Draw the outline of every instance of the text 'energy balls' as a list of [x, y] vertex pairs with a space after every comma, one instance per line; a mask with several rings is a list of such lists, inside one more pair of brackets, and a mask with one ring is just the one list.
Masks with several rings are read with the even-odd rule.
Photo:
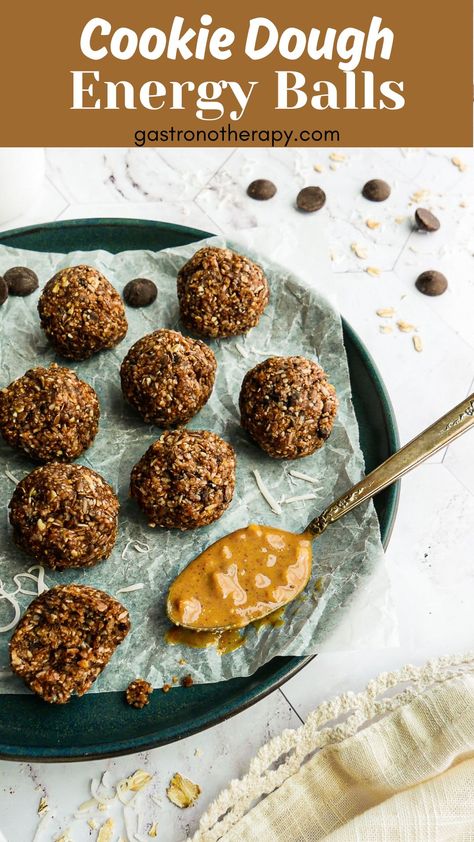
[[38, 561], [54, 569], [91, 567], [111, 554], [116, 539], [119, 502], [113, 490], [99, 474], [85, 466], [51, 463], [36, 469], [25, 477], [17, 486], [10, 502], [10, 519], [13, 529], [15, 542]]
[[244, 376], [239, 399], [242, 426], [267, 454], [273, 457], [291, 459], [309, 455], [322, 446], [331, 432], [338, 405], [334, 387], [328, 382], [324, 371], [316, 362], [300, 356], [287, 357], [271, 357], [256, 366]]
[[226, 248], [203, 247], [178, 272], [177, 289], [182, 323], [189, 330], [200, 335], [214, 338], [231, 336], [245, 333], [257, 325], [269, 301], [269, 289], [268, 282], [261, 267], [249, 259]]
[[113, 348], [125, 337], [128, 327], [123, 303], [121, 297], [108, 280], [98, 270], [85, 265], [60, 270], [46, 285], [40, 297], [38, 308], [42, 327], [50, 341], [60, 355], [68, 359], [83, 360], [102, 350]]
[[162, 437], [151, 446], [133, 469], [131, 476], [131, 494], [137, 501], [148, 519], [149, 525], [186, 530], [206, 525], [218, 519], [228, 507], [232, 499], [235, 485], [235, 455], [231, 445], [212, 432], [181, 429], [164, 433]]
[[145, 421], [163, 427], [186, 423], [202, 408], [209, 398], [213, 388], [217, 364], [213, 351], [202, 341], [183, 336], [176, 331], [161, 329], [138, 340], [131, 348], [123, 361], [121, 368], [121, 383], [124, 397], [139, 413]]
[[38, 461], [71, 461], [81, 455], [92, 443], [98, 430], [100, 411], [97, 395], [91, 386], [78, 378], [74, 371], [53, 364], [48, 368], [39, 367], [31, 369], [0, 392], [0, 432], [9, 445], [20, 448]]
[[81, 696], [85, 694], [109, 661], [115, 650], [129, 632], [130, 622], [127, 609], [119, 602], [104, 592], [90, 587], [72, 584], [56, 586], [45, 592], [31, 602], [13, 634], [10, 643], [10, 661], [12, 669], [31, 690], [49, 703], [66, 703], [74, 695]]

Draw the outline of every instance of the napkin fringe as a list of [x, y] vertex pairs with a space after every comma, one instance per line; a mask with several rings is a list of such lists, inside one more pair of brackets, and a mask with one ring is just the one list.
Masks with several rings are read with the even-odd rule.
[[255, 803], [281, 786], [288, 778], [297, 773], [309, 756], [327, 746], [339, 743], [371, 724], [375, 719], [399, 709], [412, 701], [430, 687], [467, 673], [474, 673], [474, 652], [465, 655], [445, 656], [427, 662], [424, 666], [418, 667], [409, 664], [397, 671], [385, 672], [369, 682], [364, 691], [357, 693], [349, 691], [331, 700], [321, 703], [308, 717], [306, 723], [297, 729], [287, 729], [263, 746], [250, 763], [249, 771], [242, 778], [234, 780], [219, 795], [200, 818], [199, 829], [185, 842], [218, 842], [249, 810]]

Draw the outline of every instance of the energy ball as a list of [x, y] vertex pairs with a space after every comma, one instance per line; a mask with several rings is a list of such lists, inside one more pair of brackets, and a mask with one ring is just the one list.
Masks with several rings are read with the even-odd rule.
[[268, 282], [261, 267], [249, 259], [226, 248], [205, 247], [197, 251], [194, 255], [180, 270], [177, 280], [177, 289], [182, 321], [186, 328], [200, 335], [210, 337], [226, 337], [245, 333], [257, 325], [269, 301], [269, 289]]
[[68, 702], [73, 694], [80, 696], [85, 694], [109, 661], [115, 650], [129, 632], [130, 622], [127, 609], [119, 602], [105, 592], [86, 586], [72, 584], [53, 587], [32, 601], [14, 632], [10, 642], [10, 661], [13, 672], [23, 679], [28, 688], [40, 696], [46, 702], [62, 704]]
[[185, 337], [176, 331], [161, 329], [138, 340], [131, 348], [123, 361], [121, 368], [121, 377], [122, 391], [125, 398], [141, 415], [145, 422], [165, 427], [186, 423], [203, 407], [209, 398], [213, 388], [217, 364], [214, 353], [204, 342]]
[[232, 499], [235, 485], [235, 455], [232, 447], [215, 433], [208, 431], [191, 431], [181, 429], [164, 433], [162, 437], [151, 446], [133, 469], [131, 476], [131, 495], [135, 498], [147, 517], [151, 527], [159, 526], [184, 530], [204, 526], [218, 519], [228, 507]]
[[322, 446], [331, 432], [338, 405], [335, 389], [327, 380], [325, 372], [318, 364], [301, 356], [286, 357], [270, 357], [246, 373], [242, 385], [239, 400], [242, 426], [266, 453], [275, 458], [293, 459], [309, 455]]
[[104, 275], [90, 266], [81, 265], [59, 271], [46, 285], [39, 299], [38, 308], [42, 327], [50, 341], [60, 355], [68, 359], [83, 360], [102, 350], [113, 348], [125, 337], [128, 327], [123, 303], [121, 297]]
[[17, 486], [10, 502], [10, 519], [16, 544], [38, 561], [54, 569], [79, 568], [91, 567], [110, 555], [116, 540], [119, 505], [118, 499], [109, 484], [96, 472], [84, 466], [51, 463], [31, 471]]
[[65, 462], [72, 461], [82, 454], [92, 443], [98, 430], [100, 411], [97, 395], [92, 387], [78, 378], [74, 371], [53, 364], [48, 368], [38, 367], [28, 371], [0, 392], [0, 433], [9, 445], [23, 449], [27, 454], [42, 462], [58, 461]]
[[153, 689], [150, 683], [143, 679], [138, 678], [131, 682], [126, 689], [125, 694], [127, 704], [136, 709], [142, 709], [149, 703], [153, 690]]

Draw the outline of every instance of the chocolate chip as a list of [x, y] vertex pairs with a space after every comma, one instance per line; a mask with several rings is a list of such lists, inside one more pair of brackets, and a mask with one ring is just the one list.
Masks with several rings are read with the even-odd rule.
[[418, 208], [415, 212], [415, 220], [417, 228], [422, 231], [429, 232], [437, 231], [440, 227], [440, 222], [436, 216], [428, 210], [423, 208]]
[[137, 308], [149, 306], [156, 300], [157, 294], [157, 288], [154, 282], [148, 279], [142, 278], [137, 278], [128, 282], [124, 289], [123, 295], [124, 299], [129, 306]]
[[8, 287], [3, 277], [0, 276], [0, 306], [4, 304], [8, 297]]
[[372, 179], [367, 182], [362, 189], [362, 193], [365, 198], [371, 201], [379, 202], [385, 200], [390, 196], [391, 190], [390, 186], [385, 181], [378, 179]]
[[448, 284], [446, 277], [440, 272], [435, 270], [427, 270], [419, 275], [415, 283], [418, 290], [422, 293], [429, 296], [435, 296], [443, 294], [446, 291]]
[[277, 188], [272, 181], [265, 179], [257, 179], [250, 183], [247, 189], [247, 195], [254, 199], [262, 201], [270, 199], [276, 194]]
[[4, 275], [4, 279], [8, 286], [9, 294], [23, 297], [31, 294], [38, 288], [39, 284], [37, 275], [34, 271], [25, 267], [20, 266], [9, 269]]
[[309, 186], [302, 189], [297, 196], [296, 203], [298, 208], [306, 212], [313, 212], [317, 211], [323, 207], [326, 201], [326, 195], [320, 187], [314, 186]]

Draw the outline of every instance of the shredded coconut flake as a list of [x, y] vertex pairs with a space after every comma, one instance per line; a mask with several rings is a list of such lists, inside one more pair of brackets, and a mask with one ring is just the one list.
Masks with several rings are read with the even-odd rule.
[[273, 496], [266, 486], [262, 479], [259, 471], [256, 468], [253, 472], [258, 488], [260, 492], [272, 510], [276, 514], [282, 514], [282, 509], [279, 503]]
[[282, 504], [289, 504], [309, 500], [313, 499], [317, 499], [317, 495], [313, 493], [309, 493], [307, 494], [301, 495], [284, 498], [281, 501]]
[[236, 342], [235, 345], [236, 350], [239, 352], [242, 357], [246, 358], [249, 356], [247, 350], [244, 346], [239, 343]]
[[129, 586], [123, 587], [116, 591], [116, 594], [120, 594], [132, 592], [140, 590], [144, 588], [145, 587], [144, 583], [136, 583]]
[[306, 481], [314, 484], [318, 484], [318, 480], [315, 478], [303, 472], [300, 472], [296, 470], [290, 470], [289, 473], [292, 477]]
[[13, 483], [18, 486], [19, 481], [12, 472], [8, 469], [7, 468], [4, 472], [5, 476]]

